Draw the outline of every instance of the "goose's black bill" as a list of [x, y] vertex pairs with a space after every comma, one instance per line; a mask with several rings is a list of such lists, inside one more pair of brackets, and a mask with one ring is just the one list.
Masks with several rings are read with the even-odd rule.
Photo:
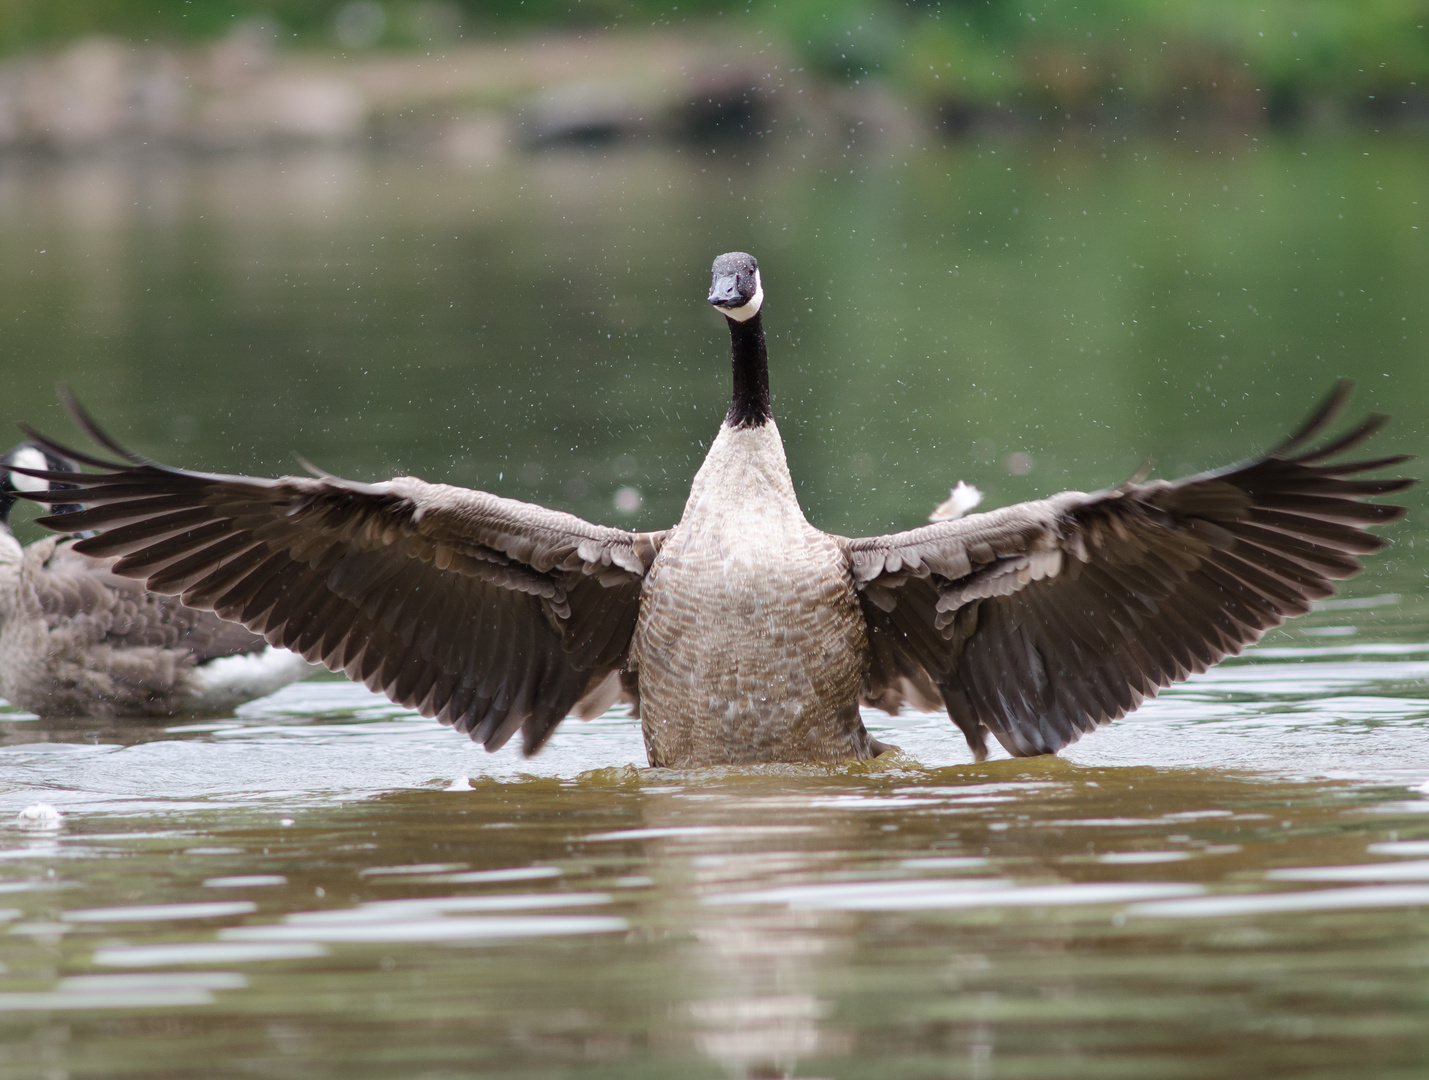
[[748, 300], [740, 295], [738, 280], [734, 274], [716, 278], [712, 285], [708, 298], [708, 302], [715, 306], [732, 307], [740, 306]]

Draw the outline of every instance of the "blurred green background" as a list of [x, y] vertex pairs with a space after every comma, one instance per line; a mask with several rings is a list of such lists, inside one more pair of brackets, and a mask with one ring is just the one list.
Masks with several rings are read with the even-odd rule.
[[1429, 6], [1421, 0], [1265, 0], [1252, 4], [1221, 0], [1085, 0], [1076, 4], [1051, 0], [760, 0], [735, 5], [719, 0], [346, 0], [7, 0], [0, 4], [0, 52], [15, 53], [100, 33], [143, 42], [193, 42], [222, 37], [247, 22], [265, 25], [285, 47], [353, 50], [433, 46], [518, 32], [712, 26], [769, 33], [820, 74], [848, 80], [875, 77], [945, 111], [950, 125], [966, 123], [968, 109], [989, 109], [1039, 117], [1059, 110], [1113, 114], [1142, 113], [1162, 122], [1184, 119], [1187, 112], [1236, 116], [1264, 109], [1277, 122], [1342, 114], [1373, 121], [1409, 114], [1424, 120], [1429, 82]]
[[[1359, 380], [1356, 407], [1395, 415], [1376, 450], [1424, 452], [1429, 431], [1429, 112], [1423, 92], [1426, 3], [811, 4], [431, 3], [81, 3], [0, 5], [9, 59], [0, 66], [0, 351], [11, 416], [68, 431], [52, 387], [67, 380], [120, 437], [161, 460], [228, 471], [291, 472], [295, 450], [335, 472], [369, 480], [403, 470], [561, 507], [593, 519], [659, 529], [673, 522], [728, 399], [727, 333], [703, 301], [712, 256], [745, 248], [764, 266], [776, 409], [809, 518], [829, 530], [863, 534], [916, 525], [959, 478], [986, 489], [991, 504], [1118, 482], [1149, 458], [1164, 476], [1227, 463], [1279, 440], [1342, 375]], [[1418, 490], [1410, 520], [1351, 590], [1416, 598], [1385, 610], [1385, 634], [1422, 636]]]

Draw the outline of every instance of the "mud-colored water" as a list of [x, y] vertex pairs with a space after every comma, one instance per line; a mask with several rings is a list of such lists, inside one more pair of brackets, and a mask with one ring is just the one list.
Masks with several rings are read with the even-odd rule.
[[[1052, 759], [974, 763], [945, 716], [866, 717], [876, 736], [903, 749], [866, 766], [670, 773], [645, 769], [638, 725], [620, 713], [562, 727], [542, 756], [493, 755], [340, 679], [308, 681], [217, 721], [147, 724], [46, 723], [9, 710], [0, 731], [0, 1078], [373, 1077], [1413, 1077], [1429, 1055], [1429, 655], [1421, 495], [1392, 546], [1335, 602]], [[164, 461], [232, 470], [288, 470], [290, 449], [359, 479], [405, 469], [649, 528], [671, 522], [727, 399], [724, 331], [701, 303], [709, 258], [728, 247], [754, 250], [764, 267], [776, 407], [811, 520], [854, 535], [914, 525], [959, 477], [988, 489], [991, 503], [1117, 481], [1151, 455], [1165, 474], [1222, 463], [1272, 443], [1343, 373], [1360, 378], [1360, 404], [1396, 414], [1379, 446], [1422, 451], [1429, 409], [1428, 149], [1375, 140], [1203, 146], [999, 144], [881, 154], [784, 144], [751, 163], [722, 156], [544, 157], [496, 170], [336, 156], [0, 166], [0, 353], [9, 413], [67, 433], [51, 387], [67, 378], [117, 434]], [[58, 808], [59, 822], [16, 818], [37, 802]], [[622, 486], [643, 496], [633, 514], [614, 507]]]

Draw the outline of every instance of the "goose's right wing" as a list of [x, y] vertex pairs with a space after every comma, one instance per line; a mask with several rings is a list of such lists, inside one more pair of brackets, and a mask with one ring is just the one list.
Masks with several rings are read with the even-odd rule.
[[1404, 509], [1367, 500], [1409, 487], [1406, 478], [1366, 479], [1362, 474], [1402, 463], [1403, 456], [1349, 462], [1330, 459], [1368, 439], [1386, 418], [1376, 415], [1328, 445], [1305, 447], [1348, 398], [1345, 382], [1301, 430], [1274, 451], [1238, 465], [1173, 481], [1132, 482], [1094, 493], [1072, 492], [890, 535], [845, 541], [870, 633], [870, 691], [907, 679], [907, 668], [920, 667], [936, 683], [949, 712], [981, 759], [989, 730], [1014, 756], [1052, 753], [1134, 708], [1160, 689], [1243, 649], [1286, 618], [1303, 613], [1361, 568], [1357, 557], [1384, 545], [1367, 527], [1395, 520]]
[[640, 534], [594, 525], [568, 514], [480, 492], [404, 477], [369, 485], [328, 476], [269, 479], [191, 472], [149, 462], [113, 443], [76, 405], [71, 409], [92, 438], [123, 459], [116, 462], [77, 453], [31, 431], [36, 441], [95, 470], [75, 473], [30, 473], [82, 489], [31, 495], [39, 501], [84, 501], [88, 509], [42, 520], [49, 527], [97, 532], [74, 545], [82, 554], [117, 557], [112, 572], [141, 580], [152, 591], [180, 596], [189, 607], [210, 610], [333, 670], [341, 670], [395, 701], [451, 724], [494, 751], [520, 729], [526, 754], [535, 753], [556, 726], [584, 697], [614, 686], [614, 672], [624, 664], [638, 608], [640, 585], [664, 534]]

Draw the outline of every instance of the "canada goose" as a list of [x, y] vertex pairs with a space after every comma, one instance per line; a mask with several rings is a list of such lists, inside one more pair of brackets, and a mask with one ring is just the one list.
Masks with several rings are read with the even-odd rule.
[[1343, 382], [1299, 432], [1263, 457], [1175, 482], [1138, 480], [968, 515], [967, 492], [949, 519], [893, 535], [852, 539], [822, 533], [807, 522], [796, 499], [770, 403], [759, 269], [751, 255], [731, 252], [715, 260], [709, 301], [726, 316], [732, 339], [733, 391], [729, 412], [696, 476], [680, 523], [665, 532], [633, 533], [486, 493], [403, 477], [368, 485], [321, 474], [272, 480], [181, 471], [145, 460], [117, 445], [70, 399], [77, 423], [121, 461], [81, 455], [27, 429], [50, 452], [72, 455], [95, 472], [33, 471], [27, 475], [78, 486], [90, 508], [46, 523], [98, 531], [75, 549], [118, 560], [112, 569], [235, 621], [497, 748], [520, 728], [526, 754], [537, 751], [564, 716], [597, 714], [622, 691], [636, 701], [652, 766], [869, 758], [884, 748], [865, 731], [857, 706], [941, 700], [980, 760], [990, 731], [1014, 756], [1052, 753], [1132, 709], [1160, 689], [1237, 652], [1360, 569], [1356, 556], [1383, 546], [1364, 526], [1395, 520], [1402, 509], [1364, 501], [1409, 486], [1407, 479], [1349, 479], [1406, 460], [1401, 456], [1329, 465], [1327, 459], [1366, 440], [1385, 420], [1377, 414], [1334, 442], [1305, 449], [1348, 398]]
[[[75, 464], [30, 442], [10, 449], [0, 460], [0, 695], [20, 708], [45, 716], [126, 717], [213, 714], [272, 692], [315, 669], [289, 650], [272, 648], [259, 636], [210, 612], [192, 609], [170, 596], [146, 591], [139, 582], [110, 572], [108, 560], [79, 553], [73, 541], [57, 534], [22, 548], [11, 532], [9, 516], [17, 494], [38, 495], [63, 489], [19, 470], [73, 471]], [[65, 529], [67, 512], [83, 509], [75, 504], [54, 507], [63, 513], [49, 519]]]

